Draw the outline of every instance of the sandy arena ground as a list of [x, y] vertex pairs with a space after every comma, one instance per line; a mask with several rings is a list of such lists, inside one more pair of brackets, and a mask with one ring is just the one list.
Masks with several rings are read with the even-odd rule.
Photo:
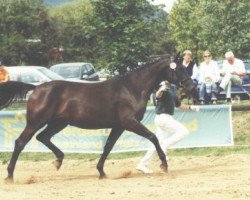
[[134, 169], [140, 158], [135, 158], [123, 160], [107, 160], [105, 170], [108, 178], [104, 180], [99, 180], [96, 168], [97, 160], [93, 161], [65, 160], [60, 170], [56, 171], [50, 161], [39, 162], [19, 161], [17, 164], [15, 176], [15, 184], [11, 185], [4, 184], [4, 179], [6, 176], [6, 165], [0, 165], [0, 200], [46, 200], [50, 199], [61, 200], [118, 200], [128, 199], [132, 200], [136, 199], [151, 200], [157, 199], [178, 200], [243, 200], [250, 199], [250, 155], [231, 155], [223, 157], [214, 157], [210, 156], [198, 157], [171, 157], [169, 163], [169, 173], [165, 174], [159, 170], [159, 161], [154, 159], [152, 168], [155, 172], [150, 175], [145, 175]]

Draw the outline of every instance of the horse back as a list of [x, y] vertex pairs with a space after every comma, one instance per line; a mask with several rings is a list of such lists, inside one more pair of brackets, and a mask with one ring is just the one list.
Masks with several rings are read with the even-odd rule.
[[107, 81], [95, 83], [82, 83], [63, 81], [51, 81], [37, 87], [31, 95], [28, 101], [27, 112], [35, 109], [36, 113], [42, 116], [46, 115], [50, 119], [59, 118], [64, 120], [68, 123], [83, 128], [98, 128], [111, 127], [120, 123], [120, 118], [129, 108], [130, 112], [134, 110], [132, 105], [136, 105], [136, 99], [130, 95], [128, 90], [118, 83], [115, 84], [111, 81]]

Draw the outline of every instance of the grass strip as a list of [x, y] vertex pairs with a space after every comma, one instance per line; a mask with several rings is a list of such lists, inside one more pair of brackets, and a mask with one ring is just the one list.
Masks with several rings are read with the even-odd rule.
[[[197, 148], [179, 149], [175, 149], [169, 150], [168, 155], [168, 156], [172, 157], [177, 156], [224, 156], [232, 154], [250, 154], [250, 146], [232, 146], [228, 147], [211, 147]], [[23, 152], [20, 156], [19, 160], [25, 160], [37, 162], [37, 161], [41, 161], [54, 160], [55, 158], [54, 154], [52, 153], [39, 153]], [[65, 153], [65, 159], [93, 161], [93, 160], [97, 160], [100, 158], [100, 154], [75, 153]], [[123, 153], [111, 153], [108, 158], [109, 159], [124, 159], [138, 157], [144, 156], [145, 152], [125, 152]], [[0, 161], [4, 164], [8, 163], [10, 159], [12, 153], [10, 152], [1, 152], [0, 155]]]

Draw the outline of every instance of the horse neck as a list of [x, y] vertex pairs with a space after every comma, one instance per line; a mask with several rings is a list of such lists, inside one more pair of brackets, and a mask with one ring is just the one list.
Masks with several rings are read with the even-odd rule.
[[148, 67], [146, 67], [133, 73], [129, 78], [128, 83], [131, 83], [131, 85], [137, 94], [140, 94], [144, 96], [149, 96], [153, 91], [153, 90], [157, 84], [161, 82], [162, 70], [163, 72], [162, 62], [158, 62]]

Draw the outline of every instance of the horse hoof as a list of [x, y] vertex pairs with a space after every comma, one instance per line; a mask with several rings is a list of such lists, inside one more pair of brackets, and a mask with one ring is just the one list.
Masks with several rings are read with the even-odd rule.
[[53, 161], [53, 163], [54, 167], [55, 166], [57, 170], [59, 170], [62, 164], [62, 160], [57, 160]]
[[161, 164], [160, 167], [162, 170], [163, 171], [167, 173], [168, 171], [168, 165]]
[[13, 178], [11, 178], [7, 177], [6, 179], [5, 177], [5, 184], [13, 184], [14, 182]]
[[105, 175], [100, 175], [99, 178], [99, 180], [102, 180], [107, 178], [108, 177], [104, 174]]

